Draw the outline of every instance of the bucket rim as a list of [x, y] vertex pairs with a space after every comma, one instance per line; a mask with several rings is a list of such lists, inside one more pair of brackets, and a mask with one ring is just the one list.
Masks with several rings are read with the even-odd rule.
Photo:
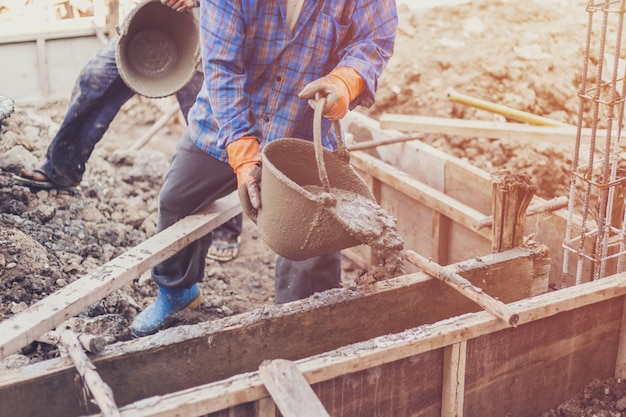
[[[298, 184], [277, 168], [270, 160], [265, 151], [273, 146], [280, 141], [284, 143], [284, 141], [300, 141], [308, 143], [313, 146], [312, 142], [305, 139], [289, 137], [285, 137], [283, 138], [279, 138], [269, 142], [263, 147], [262, 154], [262, 164], [272, 171], [273, 175], [280, 179], [283, 183], [295, 191], [303, 195], [308, 199], [312, 201], [319, 201], [319, 196], [307, 190], [302, 186]], [[261, 186], [262, 188], [262, 181]]]

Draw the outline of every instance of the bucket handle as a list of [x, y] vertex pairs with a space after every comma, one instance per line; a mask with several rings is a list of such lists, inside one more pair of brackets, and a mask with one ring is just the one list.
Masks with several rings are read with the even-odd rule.
[[[323, 158], [323, 149], [321, 137], [321, 126], [323, 110], [326, 102], [326, 98], [322, 98], [316, 101], [314, 112], [314, 121], [313, 126], [315, 155], [318, 168], [319, 177], [325, 192], [331, 194], [330, 185]], [[334, 120], [334, 127], [337, 139], [338, 156], [347, 163], [349, 161], [350, 157], [348, 150], [343, 139], [341, 127], [339, 120]]]

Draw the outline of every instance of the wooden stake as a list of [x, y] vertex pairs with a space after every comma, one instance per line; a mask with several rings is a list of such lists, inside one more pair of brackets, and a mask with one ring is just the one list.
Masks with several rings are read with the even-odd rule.
[[82, 379], [97, 403], [104, 417], [115, 417], [121, 415], [115, 403], [112, 391], [108, 385], [101, 379], [100, 375], [96, 372], [95, 367], [83, 351], [81, 344], [77, 336], [71, 329], [67, 328], [60, 332], [60, 343], [65, 347], [77, 370]]
[[515, 327], [519, 319], [518, 314], [511, 312], [507, 305], [483, 292], [481, 288], [474, 286], [471, 282], [460, 275], [446, 269], [440, 265], [431, 261], [411, 250], [405, 251], [405, 259], [409, 262], [421, 269], [426, 273], [438, 279], [451, 287], [478, 304], [491, 314]]
[[497, 253], [520, 246], [523, 243], [526, 217], [526, 209], [533, 198], [538, 187], [531, 185], [531, 181], [529, 176], [520, 174], [513, 174], [504, 170], [492, 174], [493, 190], [492, 211], [493, 215], [492, 240], [492, 252]]
[[282, 415], [286, 417], [330, 417], [330, 416], [302, 374], [298, 369], [294, 362], [277, 358], [276, 360], [266, 361], [262, 363], [259, 369], [260, 377], [279, 409]]
[[417, 135], [413, 134], [415, 135], [401, 136], [393, 138], [389, 138], [380, 140], [374, 140], [352, 143], [347, 145], [347, 149], [350, 151], [355, 151], [368, 149], [373, 148], [380, 146], [422, 139], [424, 135]]
[[[566, 207], [568, 203], [568, 198], [564, 196], [560, 196], [548, 201], [529, 206], [526, 212], [526, 216], [530, 216], [551, 211], [554, 211]], [[488, 216], [476, 222], [475, 227], [478, 230], [489, 227], [493, 226], [493, 216]]]
[[165, 126], [176, 114], [180, 109], [178, 102], [177, 102], [169, 108], [150, 128], [145, 134], [130, 146], [129, 150], [137, 150], [141, 148], [147, 144], [157, 132]]

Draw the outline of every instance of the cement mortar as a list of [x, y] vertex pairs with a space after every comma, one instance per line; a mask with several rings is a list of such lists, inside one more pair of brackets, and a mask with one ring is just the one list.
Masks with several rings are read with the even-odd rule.
[[[347, 190], [331, 188], [331, 193], [336, 199], [336, 205], [328, 208], [349, 233], [360, 242], [369, 246], [373, 249], [381, 263], [378, 267], [360, 277], [357, 282], [362, 283], [374, 280], [374, 281], [391, 278], [400, 275], [404, 272], [404, 260], [403, 255], [404, 241], [398, 232], [396, 220], [373, 200], [357, 193]], [[317, 186], [305, 186], [307, 191], [319, 196], [324, 193], [324, 188]]]

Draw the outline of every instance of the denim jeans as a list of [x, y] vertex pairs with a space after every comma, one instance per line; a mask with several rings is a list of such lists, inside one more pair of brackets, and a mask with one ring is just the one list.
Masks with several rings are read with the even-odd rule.
[[[135, 94], [123, 81], [116, 66], [115, 51], [119, 37], [114, 37], [93, 56], [82, 69], [74, 87], [68, 109], [59, 130], [48, 147], [46, 158], [41, 168], [50, 180], [62, 186], [71, 186], [80, 182], [85, 171], [86, 164], [97, 144], [102, 138], [122, 106]], [[201, 72], [196, 72], [188, 83], [175, 94], [185, 119], [202, 86], [203, 76]], [[242, 217], [240, 215], [217, 229], [232, 235], [240, 235], [242, 226]]]

